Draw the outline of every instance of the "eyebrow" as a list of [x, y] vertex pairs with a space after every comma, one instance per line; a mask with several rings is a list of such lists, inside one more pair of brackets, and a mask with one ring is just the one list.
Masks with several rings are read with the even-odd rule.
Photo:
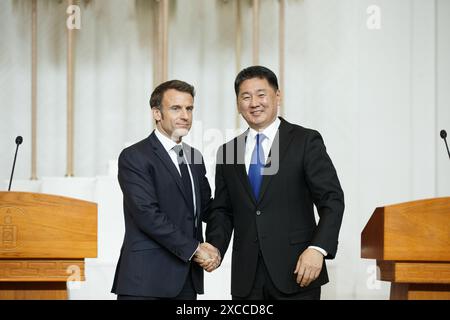
[[[181, 108], [184, 106], [178, 105], [173, 105], [169, 106], [169, 108]], [[190, 105], [186, 106], [186, 108], [194, 108], [194, 106], [193, 105]]]
[[[264, 92], [264, 94], [267, 90], [265, 89], [257, 89], [256, 91], [257, 93]], [[246, 91], [244, 92], [243, 92], [240, 94], [241, 96], [247, 94], [251, 94], [251, 93]]]

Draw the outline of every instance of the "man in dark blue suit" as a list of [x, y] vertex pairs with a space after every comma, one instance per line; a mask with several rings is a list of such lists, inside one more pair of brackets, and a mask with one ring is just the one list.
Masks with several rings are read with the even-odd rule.
[[193, 300], [203, 293], [203, 269], [192, 260], [206, 261], [215, 266], [220, 265], [220, 256], [217, 249], [202, 241], [202, 221], [206, 221], [210, 202], [211, 193], [202, 156], [199, 151], [182, 142], [182, 137], [188, 134], [191, 127], [195, 92], [193, 86], [182, 81], [174, 80], [160, 84], [152, 93], [150, 104], [156, 124], [156, 130], [147, 138], [123, 150], [119, 158], [119, 169], [118, 178], [122, 190], [125, 222], [125, 236], [116, 270], [112, 291], [118, 295], [118, 299], [146, 299], [150, 300], [167, 299]]

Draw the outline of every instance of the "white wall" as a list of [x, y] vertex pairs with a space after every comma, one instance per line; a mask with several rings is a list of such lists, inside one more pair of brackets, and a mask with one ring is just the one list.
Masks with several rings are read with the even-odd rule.
[[[336, 167], [345, 193], [346, 207], [337, 258], [329, 264], [331, 282], [323, 290], [324, 299], [386, 299], [389, 293], [389, 284], [371, 281], [374, 261], [360, 259], [360, 233], [375, 207], [417, 199], [450, 195], [450, 163], [438, 131], [445, 127], [450, 134], [450, 5], [447, 0], [341, 0], [287, 0], [286, 68], [284, 114], [289, 121], [320, 130]], [[14, 151], [14, 137], [19, 134], [24, 136], [16, 169], [15, 190], [30, 190], [70, 195], [99, 202], [99, 258], [87, 261], [87, 280], [80, 288], [71, 290], [71, 298], [114, 298], [109, 293], [114, 269], [123, 234], [120, 194], [115, 176], [115, 160], [122, 147], [148, 135], [152, 126], [148, 104], [152, 86], [152, 17], [152, 5], [149, 1], [95, 0], [87, 7], [82, 6], [82, 29], [77, 32], [75, 120], [75, 173], [80, 179], [65, 179], [65, 25], [65, 4], [46, 0], [39, 0], [38, 174], [41, 179], [36, 184], [25, 180], [30, 176], [30, 54], [30, 1], [1, 0], [0, 5], [0, 149], [0, 179], [8, 179]], [[169, 72], [171, 78], [179, 78], [193, 83], [197, 90], [195, 118], [196, 122], [188, 140], [203, 151], [209, 168], [208, 176], [213, 185], [215, 150], [234, 129], [235, 109], [233, 82], [236, 73], [234, 51], [235, 1], [203, 0], [176, 0], [171, 10]], [[278, 1], [261, 1], [261, 63], [278, 72]], [[206, 299], [229, 298], [230, 267], [228, 254], [222, 269], [206, 276]], [[251, 65], [251, 1], [241, 1], [243, 20], [243, 66]], [[381, 30], [368, 30], [366, 23], [368, 16], [366, 8], [376, 4], [381, 10]]]

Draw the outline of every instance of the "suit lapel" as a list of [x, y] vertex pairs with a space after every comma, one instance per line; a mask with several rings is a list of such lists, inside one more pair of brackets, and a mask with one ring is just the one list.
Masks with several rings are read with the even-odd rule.
[[189, 203], [186, 194], [182, 185], [181, 177], [173, 162], [168, 153], [164, 148], [156, 136], [154, 132], [149, 137], [154, 151], [157, 156], [172, 176], [184, 198], [187, 204]]
[[245, 163], [245, 156], [246, 140], [249, 130], [246, 130], [244, 133], [237, 137], [235, 142], [233, 146], [234, 148], [234, 159], [235, 169], [238, 177], [243, 186], [252, 202], [256, 203], [248, 177], [246, 170]]
[[291, 142], [294, 136], [291, 134], [292, 126], [282, 118], [280, 117], [281, 122], [277, 133], [272, 144], [264, 171], [264, 175], [258, 200], [258, 204], [262, 200], [267, 189], [274, 176], [276, 175], [280, 167], [281, 162], [286, 153]]

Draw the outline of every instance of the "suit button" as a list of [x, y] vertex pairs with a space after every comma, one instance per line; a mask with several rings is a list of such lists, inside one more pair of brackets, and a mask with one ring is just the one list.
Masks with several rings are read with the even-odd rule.
[[257, 210], [256, 213], [256, 215], [259, 215], [257, 216], [261, 215], [261, 211]]

